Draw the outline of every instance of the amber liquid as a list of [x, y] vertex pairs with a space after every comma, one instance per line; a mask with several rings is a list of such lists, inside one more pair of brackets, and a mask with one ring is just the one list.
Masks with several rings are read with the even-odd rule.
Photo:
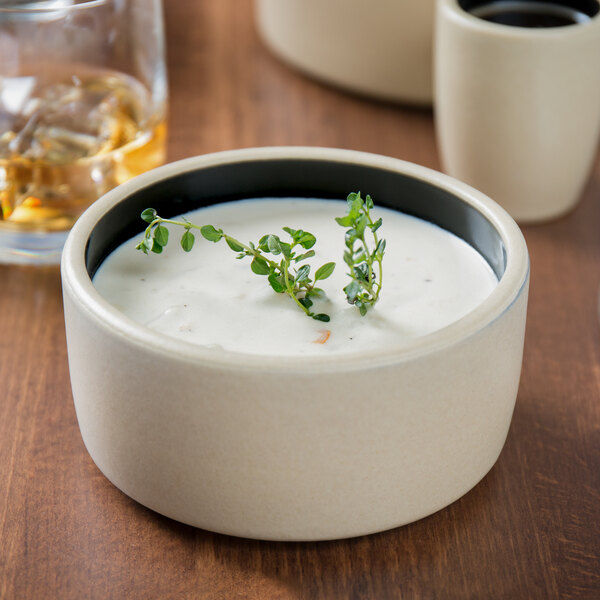
[[83, 211], [100, 196], [125, 181], [164, 162], [165, 154], [166, 126], [164, 110], [152, 112], [149, 94], [139, 82], [121, 74], [103, 72], [40, 85], [31, 78], [0, 81], [0, 222], [0, 231], [29, 231], [44, 232], [68, 230]]

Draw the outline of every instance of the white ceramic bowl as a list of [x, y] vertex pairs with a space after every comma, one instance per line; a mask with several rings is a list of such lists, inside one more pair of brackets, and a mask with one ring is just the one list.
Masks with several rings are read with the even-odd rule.
[[[263, 148], [220, 153], [188, 159], [149, 172], [113, 190], [88, 209], [71, 232], [64, 250], [62, 264], [66, 326], [72, 387], [79, 424], [85, 445], [98, 467], [119, 489], [149, 508], [180, 521], [217, 532], [272, 540], [318, 540], [357, 536], [402, 525], [435, 512], [462, 496], [491, 469], [504, 444], [515, 402], [521, 366], [529, 274], [527, 247], [517, 226], [503, 209], [474, 189], [437, 172], [399, 160], [351, 151], [311, 148]], [[341, 198], [356, 188], [371, 193], [378, 203], [433, 221], [468, 241], [484, 256], [501, 279], [497, 287], [479, 307], [452, 325], [400, 347], [326, 358], [257, 357], [204, 348], [165, 337], [125, 317], [98, 294], [90, 279], [100, 263], [117, 245], [142, 231], [141, 210], [151, 205], [168, 217], [217, 200], [272, 195]], [[279, 393], [285, 379], [287, 393]]]
[[432, 103], [432, 48], [435, 0], [255, 0], [257, 29], [265, 43], [277, 56], [303, 71], [324, 81], [349, 90], [383, 99], [426, 105]]

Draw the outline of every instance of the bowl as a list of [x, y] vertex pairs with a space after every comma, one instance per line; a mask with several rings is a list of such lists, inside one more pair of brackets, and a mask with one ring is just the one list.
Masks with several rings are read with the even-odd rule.
[[[528, 253], [520, 229], [502, 208], [472, 188], [435, 171], [392, 158], [345, 150], [297, 147], [237, 150], [187, 159], [148, 172], [110, 191], [83, 214], [68, 237], [61, 262], [69, 362], [74, 401], [83, 441], [95, 464], [115, 486], [143, 505], [176, 520], [215, 532], [267, 540], [322, 540], [357, 536], [393, 528], [429, 515], [455, 501], [480, 481], [496, 462], [505, 441], [516, 398], [521, 367], [529, 277]], [[398, 346], [347, 355], [310, 357], [258, 356], [204, 347], [166, 337], [128, 318], [99, 294], [91, 281], [101, 262], [120, 244], [144, 230], [139, 212], [152, 205], [166, 218], [219, 201], [265, 196], [341, 198], [357, 188], [371, 193], [378, 203], [437, 224], [464, 239], [484, 257], [500, 280], [490, 295], [470, 313], [442, 329]]]
[[277, 56], [294, 67], [327, 83], [361, 94], [384, 100], [427, 106], [432, 104], [432, 50], [435, 1], [431, 0], [373, 0], [366, 2], [362, 0], [256, 0], [255, 17], [257, 29], [266, 46]]

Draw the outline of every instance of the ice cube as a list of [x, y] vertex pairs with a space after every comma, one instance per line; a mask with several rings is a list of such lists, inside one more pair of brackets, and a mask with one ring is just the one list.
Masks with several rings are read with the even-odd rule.
[[4, 110], [13, 114], [20, 114], [27, 102], [30, 98], [36, 82], [35, 77], [0, 77], [0, 110]]

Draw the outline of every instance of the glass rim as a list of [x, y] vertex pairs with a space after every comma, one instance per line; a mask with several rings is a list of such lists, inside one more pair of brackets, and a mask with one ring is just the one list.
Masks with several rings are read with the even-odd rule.
[[0, 14], [11, 14], [15, 15], [22, 14], [45, 14], [59, 12], [65, 12], [95, 7], [105, 5], [111, 1], [111, 0], [37, 0], [26, 0], [23, 2], [14, 1], [9, 4], [0, 5]]

